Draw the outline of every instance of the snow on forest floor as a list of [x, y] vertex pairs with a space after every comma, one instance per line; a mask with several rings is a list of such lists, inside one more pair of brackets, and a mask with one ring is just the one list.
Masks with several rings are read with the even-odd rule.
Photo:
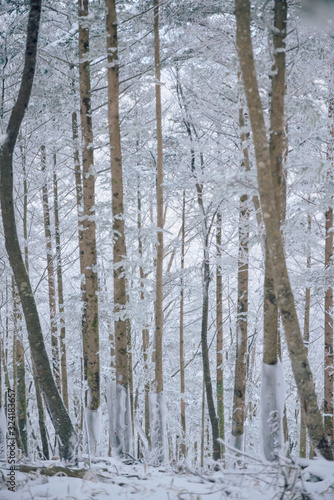
[[323, 499], [327, 500], [334, 499], [334, 464], [320, 458], [312, 460], [306, 468], [302, 468], [285, 459], [274, 466], [263, 463], [258, 459], [216, 471], [193, 469], [186, 467], [157, 467], [146, 465], [138, 461], [123, 461], [107, 457], [108, 458], [95, 459], [90, 470], [84, 463], [80, 463], [78, 468], [71, 467], [71, 471], [79, 471], [83, 478], [67, 477], [60, 474], [50, 477], [41, 474], [45, 469], [63, 465], [58, 460], [34, 464], [41, 467], [40, 471], [25, 473], [15, 470], [16, 492], [7, 490], [6, 477], [8, 473], [8, 464], [0, 461], [0, 500], [111, 500], [115, 499], [176, 500], [196, 500], [201, 499], [218, 500], [222, 499], [245, 500], [297, 499], [308, 500]]

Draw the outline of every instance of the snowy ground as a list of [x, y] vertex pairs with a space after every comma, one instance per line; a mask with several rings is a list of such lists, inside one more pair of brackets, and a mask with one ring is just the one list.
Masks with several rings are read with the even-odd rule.
[[[115, 499], [176, 500], [195, 500], [202, 499], [219, 500], [223, 499], [244, 500], [299, 499], [305, 500], [334, 499], [334, 464], [321, 459], [314, 460], [303, 470], [286, 461], [273, 467], [264, 464], [259, 460], [250, 460], [246, 463], [233, 466], [213, 472], [185, 469], [181, 471], [177, 468], [148, 466], [139, 462], [127, 463], [108, 457], [95, 461], [82, 479], [62, 476], [45, 477], [36, 472], [27, 474], [15, 471], [16, 492], [9, 491], [5, 480], [8, 470], [5, 463], [0, 463], [0, 500], [111, 500]], [[44, 462], [41, 466], [62, 465], [58, 462]], [[81, 463], [78, 468], [83, 468], [85, 464]]]

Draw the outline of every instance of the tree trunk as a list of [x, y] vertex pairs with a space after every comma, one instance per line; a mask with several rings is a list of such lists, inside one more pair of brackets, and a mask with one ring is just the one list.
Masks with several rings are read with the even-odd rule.
[[[114, 311], [115, 319], [114, 323], [116, 364], [116, 403], [117, 420], [115, 429], [117, 450], [119, 454], [132, 453], [132, 433], [129, 377], [129, 353], [128, 348], [130, 341], [129, 337], [130, 333], [129, 322], [126, 316], [127, 297], [126, 286], [126, 276], [124, 264], [126, 253], [123, 194], [123, 183], [122, 160], [119, 113], [119, 72], [117, 26], [117, 20], [115, 0], [106, 0], [107, 16], [106, 20], [108, 65], [108, 114], [110, 157], [112, 182], [113, 243], [113, 255]], [[125, 411], [121, 411], [121, 406], [123, 399], [125, 404]]]
[[260, 199], [265, 227], [269, 252], [273, 270], [276, 297], [281, 315], [293, 371], [299, 395], [305, 410], [305, 418], [310, 438], [314, 445], [325, 458], [332, 459], [333, 455], [322, 422], [322, 417], [318, 407], [313, 379], [301, 333], [286, 265], [283, 243], [280, 227], [279, 213], [277, 211], [274, 195], [274, 183], [272, 177], [270, 152], [256, 75], [250, 28], [250, 5], [249, 0], [235, 0], [235, 12], [237, 24], [237, 33], [236, 40], [252, 130], [256, 158]]
[[58, 186], [56, 170], [56, 157], [54, 154], [53, 186], [54, 194], [54, 208], [55, 230], [56, 248], [57, 270], [58, 300], [60, 332], [60, 360], [61, 372], [62, 394], [64, 404], [67, 410], [69, 409], [68, 396], [67, 370], [66, 353], [66, 342], [65, 313], [64, 308], [63, 285], [63, 276], [62, 269], [61, 248], [60, 231], [59, 214], [58, 191]]
[[[32, 358], [32, 370], [35, 389], [40, 433], [42, 444], [43, 455], [46, 460], [49, 460], [49, 454], [48, 443], [45, 424], [45, 416], [40, 386], [34, 362]], [[23, 172], [24, 179], [23, 184], [24, 193], [23, 200], [23, 225], [24, 247], [24, 262], [27, 273], [29, 274], [29, 260], [28, 237], [28, 184], [26, 168], [25, 155], [21, 149]]]
[[[271, 461], [277, 459], [278, 453], [283, 447], [283, 409], [282, 404], [277, 395], [282, 392], [283, 376], [281, 366], [277, 366], [280, 340], [278, 328], [279, 317], [278, 312], [278, 307], [275, 295], [273, 272], [267, 242], [266, 245], [264, 291], [264, 338], [261, 399], [262, 437], [263, 452], [267, 460]], [[274, 11], [274, 27], [273, 32], [274, 62], [272, 68], [272, 79], [270, 117], [270, 135], [269, 146], [275, 201], [281, 222], [285, 212], [282, 193], [283, 173], [284, 135], [284, 106], [285, 84], [285, 45], [287, 14], [287, 4], [285, 0], [275, 0]]]
[[248, 324], [248, 257], [249, 227], [249, 220], [248, 199], [247, 195], [240, 196], [239, 223], [239, 242], [238, 265], [238, 288], [236, 338], [236, 352], [234, 393], [233, 402], [232, 433], [232, 444], [236, 449], [243, 450], [244, 442], [245, 401], [247, 358], [247, 346], [248, 340], [247, 336]]
[[83, 344], [84, 378], [87, 385], [87, 391], [85, 395], [87, 442], [89, 443], [90, 451], [94, 456], [97, 452], [99, 443], [98, 426], [95, 421], [99, 419], [100, 395], [100, 374], [98, 296], [98, 288], [96, 242], [95, 209], [95, 191], [93, 130], [92, 125], [89, 41], [89, 29], [87, 25], [88, 9], [88, 0], [79, 0], [78, 4], [79, 24], [79, 73], [80, 95], [81, 131], [82, 138], [83, 182], [83, 213], [82, 222], [83, 230], [81, 250], [84, 279], [83, 290], [83, 311], [82, 330]]
[[186, 447], [185, 443], [186, 435], [186, 423], [185, 402], [184, 398], [185, 392], [185, 377], [184, 354], [184, 275], [183, 277], [184, 271], [185, 245], [185, 190], [183, 190], [182, 207], [182, 218], [181, 241], [181, 268], [180, 291], [180, 391], [181, 413], [180, 415], [182, 432], [181, 439], [180, 454], [182, 457], [186, 457]]
[[[209, 240], [209, 231], [207, 221], [207, 215], [205, 211], [203, 200], [203, 187], [196, 178], [196, 183], [197, 201], [202, 229], [203, 247], [203, 279], [202, 284], [203, 288], [202, 311], [201, 337], [203, 369], [208, 407], [210, 422], [212, 427], [213, 449], [213, 459], [217, 461], [220, 457], [220, 445], [217, 440], [219, 437], [219, 420], [215, 410], [210, 369], [209, 352], [207, 340], [208, 326], [208, 308], [210, 277]], [[193, 141], [193, 131], [198, 142], [198, 135], [195, 127], [191, 120], [186, 102], [178, 75], [177, 76], [177, 91], [180, 107], [184, 110], [185, 116], [183, 120], [191, 145], [191, 172], [195, 175], [196, 171], [195, 158], [195, 152], [192, 145]], [[200, 162], [202, 170], [204, 166], [203, 154], [200, 152]]]
[[[72, 134], [74, 150], [73, 155], [75, 174], [76, 198], [77, 203], [78, 225], [79, 254], [80, 272], [83, 278], [84, 273], [84, 269], [83, 256], [84, 255], [83, 242], [82, 220], [80, 219], [83, 217], [82, 194], [82, 175], [80, 162], [80, 158], [78, 146], [79, 139], [78, 134], [78, 128], [77, 113], [73, 111], [72, 116]], [[81, 279], [81, 287], [83, 293], [83, 284]]]
[[[305, 347], [308, 351], [309, 342], [310, 326], [310, 305], [311, 293], [310, 287], [307, 287], [305, 293], [305, 299], [304, 322], [304, 335], [303, 335]], [[305, 422], [304, 410], [301, 404], [300, 411], [301, 416], [300, 421], [300, 458], [306, 458], [307, 434]], [[311, 255], [309, 250], [307, 257], [307, 269], [310, 270], [311, 266]], [[308, 232], [310, 238], [311, 228], [311, 217], [309, 213], [307, 218], [308, 222]], [[309, 199], [310, 202], [310, 196]]]
[[208, 236], [206, 236], [204, 247], [203, 293], [201, 335], [203, 369], [209, 415], [212, 428], [213, 450], [213, 460], [219, 460], [220, 456], [220, 445], [218, 441], [219, 435], [219, 423], [214, 404], [212, 384], [210, 370], [209, 351], [207, 339], [208, 327], [209, 295], [210, 274], [209, 251], [208, 244], [209, 246]]
[[44, 177], [42, 188], [43, 200], [44, 229], [45, 233], [46, 249], [47, 262], [48, 284], [49, 305], [50, 317], [51, 337], [52, 349], [53, 372], [59, 393], [61, 394], [61, 383], [59, 365], [59, 355], [58, 330], [56, 320], [56, 295], [54, 273], [53, 255], [52, 248], [52, 240], [50, 224], [50, 215], [48, 197], [48, 192], [46, 168], [46, 157], [45, 146], [41, 146], [41, 152], [42, 170]]
[[[224, 396], [223, 373], [223, 314], [222, 291], [222, 279], [221, 256], [221, 247], [222, 243], [221, 236], [221, 227], [222, 221], [220, 211], [217, 215], [216, 240], [217, 261], [216, 272], [216, 319], [217, 341], [216, 349], [217, 355], [217, 413], [219, 420], [219, 437], [223, 440], [225, 440], [224, 415]], [[225, 446], [221, 443], [221, 454], [225, 454]]]
[[[83, 232], [82, 227], [83, 207], [82, 182], [82, 174], [80, 160], [79, 148], [78, 125], [77, 114], [74, 110], [72, 114], [72, 128], [73, 150], [76, 196], [77, 215], [78, 227], [78, 237], [79, 259], [80, 271], [81, 279], [80, 283], [82, 300], [83, 302], [84, 284], [84, 261], [83, 257], [84, 253]], [[78, 429], [82, 436], [84, 431], [83, 426], [83, 420], [84, 422], [83, 413], [84, 409], [83, 408], [84, 404], [80, 397], [78, 401], [80, 408], [75, 407], [76, 415], [80, 415], [78, 422]], [[81, 392], [83, 388], [83, 381], [84, 377], [83, 372], [83, 360], [81, 355]]]
[[68, 460], [73, 458], [75, 450], [76, 436], [71, 422], [56, 387], [52, 374], [48, 357], [46, 351], [38, 314], [29, 278], [23, 260], [19, 244], [15, 221], [13, 191], [13, 154], [19, 130], [24, 114], [29, 102], [35, 69], [41, 5], [41, 0], [31, 0], [28, 20], [26, 50], [24, 68], [19, 93], [10, 116], [6, 132], [6, 140], [0, 150], [0, 157], [1, 175], [0, 192], [1, 206], [6, 248], [19, 292], [27, 327], [29, 343], [33, 360], [35, 364], [39, 381], [56, 434], [59, 439], [61, 456]]
[[204, 373], [203, 376], [203, 380], [202, 395], [201, 416], [201, 457], [200, 464], [201, 462], [201, 467], [204, 467], [204, 457], [205, 437], [205, 386]]
[[14, 277], [12, 277], [13, 318], [14, 322], [13, 341], [13, 388], [15, 400], [15, 432], [17, 441], [17, 445], [26, 457], [28, 455], [27, 438], [27, 415], [25, 375], [24, 354], [24, 350], [22, 342], [22, 328], [21, 321], [22, 319], [19, 308], [19, 298], [16, 293], [15, 286]]
[[162, 340], [163, 336], [163, 255], [164, 251], [163, 232], [164, 223], [163, 206], [163, 148], [162, 125], [161, 88], [160, 82], [161, 78], [160, 49], [159, 22], [159, 0], [154, 0], [154, 43], [155, 65], [155, 77], [156, 81], [155, 90], [156, 120], [157, 150], [157, 244], [156, 267], [156, 286], [155, 309], [155, 388], [157, 396], [156, 407], [156, 444], [158, 456], [158, 461], [162, 462], [165, 456], [164, 443], [164, 435], [165, 431], [163, 418], [164, 410], [163, 383]]
[[[334, 379], [333, 360], [334, 362], [333, 353], [333, 287], [329, 285], [325, 293], [325, 321], [324, 330], [325, 334], [324, 349], [324, 426], [329, 440], [333, 445], [334, 437], [334, 411], [333, 388]], [[329, 84], [329, 107], [328, 111], [330, 140], [328, 148], [328, 160], [330, 161], [329, 182], [332, 187], [334, 176], [334, 149], [333, 145], [334, 139], [334, 68], [331, 68]], [[333, 207], [331, 204], [325, 212], [325, 270], [329, 272], [333, 265]], [[331, 197], [331, 203], [333, 203], [333, 194]]]
[[[149, 330], [146, 325], [142, 329], [143, 360], [144, 368], [144, 403], [145, 407], [144, 410], [145, 432], [149, 448], [151, 447], [150, 428], [149, 399], [150, 383], [149, 381], [148, 364], [149, 336]], [[140, 271], [140, 299], [143, 304], [145, 297], [144, 288], [144, 281], [145, 277], [142, 263], [143, 259], [142, 230], [142, 211], [139, 178], [138, 180], [137, 202], [138, 214], [137, 220], [138, 232], [138, 247], [140, 262], [139, 273]]]

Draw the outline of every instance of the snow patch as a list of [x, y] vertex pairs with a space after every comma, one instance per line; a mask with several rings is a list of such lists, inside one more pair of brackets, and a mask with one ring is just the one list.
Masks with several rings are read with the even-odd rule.
[[275, 461], [284, 448], [283, 426], [283, 417], [285, 397], [284, 376], [280, 361], [273, 365], [262, 363], [261, 390], [260, 430], [260, 449], [263, 456], [267, 461]]

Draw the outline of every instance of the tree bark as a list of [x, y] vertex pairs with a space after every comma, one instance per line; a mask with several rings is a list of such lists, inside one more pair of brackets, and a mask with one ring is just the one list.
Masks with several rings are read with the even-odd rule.
[[[270, 135], [269, 144], [275, 203], [280, 215], [280, 221], [283, 221], [284, 210], [282, 193], [283, 175], [284, 131], [284, 107], [285, 85], [285, 45], [287, 14], [287, 5], [286, 0], [275, 0], [274, 11], [273, 43], [274, 51], [274, 60], [271, 79], [272, 83], [271, 92], [270, 117]], [[263, 362], [270, 365], [276, 364], [278, 360], [278, 343], [279, 339], [278, 328], [278, 308], [275, 295], [273, 273], [267, 245], [266, 246], [265, 271], [264, 292], [264, 339]]]
[[25, 374], [24, 351], [22, 340], [22, 330], [19, 298], [16, 292], [14, 278], [12, 275], [12, 287], [13, 309], [14, 328], [13, 335], [13, 389], [15, 396], [15, 431], [17, 439], [17, 445], [22, 451], [25, 456], [28, 456], [27, 425], [27, 408], [26, 395]]
[[[305, 298], [304, 321], [304, 330], [303, 337], [305, 346], [307, 350], [309, 345], [310, 323], [310, 306], [311, 292], [310, 287], [307, 287], [305, 293]], [[300, 421], [300, 458], [306, 458], [307, 434], [305, 422], [304, 410], [301, 404], [300, 411], [301, 418]], [[310, 270], [311, 266], [311, 255], [310, 250], [307, 256], [307, 269]], [[311, 228], [311, 217], [309, 213], [307, 217], [308, 225], [308, 232], [310, 238]]]
[[274, 194], [274, 183], [272, 178], [270, 152], [256, 75], [253, 52], [250, 25], [251, 20], [249, 0], [235, 0], [235, 12], [237, 24], [237, 33], [236, 40], [252, 130], [257, 167], [259, 190], [269, 252], [273, 270], [276, 297], [281, 314], [294, 376], [297, 385], [299, 396], [305, 410], [305, 418], [310, 438], [314, 445], [325, 458], [332, 459], [333, 455], [322, 422], [322, 417], [318, 407], [313, 379], [301, 333], [286, 265], [283, 243], [280, 227], [279, 213], [277, 212]]
[[18, 289], [27, 327], [29, 343], [33, 360], [35, 364], [39, 381], [56, 434], [59, 439], [61, 456], [69, 461], [74, 457], [76, 437], [72, 424], [61, 399], [54, 381], [45, 347], [38, 314], [29, 278], [23, 260], [19, 244], [15, 220], [13, 193], [13, 154], [18, 134], [30, 97], [35, 70], [41, 5], [41, 0], [31, 0], [28, 22], [25, 59], [23, 73], [19, 93], [10, 116], [6, 132], [7, 138], [0, 151], [0, 168], [1, 174], [0, 193], [1, 207], [5, 238], [5, 245]]
[[[238, 288], [237, 307], [236, 344], [235, 377], [233, 401], [232, 434], [232, 444], [237, 449], [242, 450], [244, 445], [244, 423], [246, 416], [245, 400], [246, 394], [247, 362], [248, 336], [248, 252], [249, 230], [249, 221], [248, 198], [245, 194], [240, 197], [239, 220], [239, 241], [238, 264]], [[241, 101], [239, 109], [239, 120], [241, 144], [243, 156], [241, 167], [248, 171], [250, 167], [247, 143], [249, 136], [244, 130], [245, 125], [243, 107]]]
[[[98, 288], [96, 242], [95, 211], [95, 187], [92, 118], [89, 49], [89, 30], [87, 26], [88, 8], [88, 0], [79, 0], [78, 4], [79, 26], [79, 72], [81, 128], [82, 137], [83, 183], [83, 215], [82, 219], [83, 233], [82, 239], [83, 243], [81, 247], [84, 276], [83, 297], [83, 316], [82, 329], [83, 343], [84, 377], [87, 384], [87, 391], [85, 397], [86, 410], [96, 412], [100, 406], [100, 371], [99, 348]], [[98, 444], [92, 428], [89, 437], [92, 446], [91, 452], [96, 453]]]
[[54, 154], [53, 186], [54, 196], [54, 209], [55, 231], [56, 248], [57, 270], [58, 300], [60, 335], [60, 363], [61, 373], [62, 395], [65, 406], [67, 410], [69, 409], [68, 394], [67, 367], [66, 352], [66, 339], [65, 316], [64, 304], [63, 287], [63, 276], [62, 267], [61, 248], [60, 231], [59, 212], [58, 189], [58, 184], [56, 170], [56, 157]]
[[53, 259], [51, 230], [50, 223], [50, 214], [48, 198], [48, 190], [46, 168], [46, 157], [45, 146], [41, 146], [41, 154], [42, 170], [44, 177], [42, 188], [43, 204], [44, 226], [46, 246], [47, 267], [48, 281], [48, 289], [51, 333], [52, 353], [53, 372], [59, 393], [61, 394], [61, 384], [59, 364], [59, 352], [58, 331], [56, 319], [56, 296]]
[[182, 457], [186, 457], [186, 447], [185, 443], [186, 435], [186, 429], [185, 396], [185, 375], [184, 352], [184, 276], [183, 278], [184, 270], [185, 248], [185, 190], [183, 190], [182, 203], [182, 218], [181, 241], [181, 267], [180, 290], [180, 393], [181, 413], [180, 411], [182, 434], [181, 439], [180, 454]]
[[204, 457], [205, 437], [205, 386], [204, 373], [203, 375], [203, 381], [202, 394], [201, 415], [201, 459], [200, 461], [201, 467], [204, 467]]
[[[32, 358], [32, 370], [35, 390], [40, 432], [43, 454], [44, 459], [49, 460], [49, 450], [47, 437], [45, 423], [45, 415], [40, 386], [34, 362]], [[26, 168], [25, 156], [22, 150], [21, 150], [24, 179], [23, 184], [24, 193], [23, 200], [24, 205], [23, 210], [23, 225], [24, 247], [24, 262], [26, 270], [29, 276], [29, 259], [28, 236], [28, 184]]]
[[[209, 291], [209, 287], [211, 279], [210, 275], [209, 232], [206, 214], [203, 201], [203, 187], [196, 178], [196, 183], [197, 201], [202, 229], [203, 247], [203, 272], [202, 285], [203, 289], [202, 308], [201, 337], [203, 370], [208, 408], [210, 421], [212, 429], [213, 449], [213, 459], [218, 460], [221, 454], [219, 442], [217, 440], [219, 437], [219, 420], [215, 410], [210, 369], [209, 352], [207, 338], [208, 329]], [[190, 118], [187, 105], [179, 78], [177, 76], [177, 90], [180, 108], [184, 110], [185, 116], [183, 120], [191, 145], [191, 162], [190, 166], [192, 174], [196, 177], [195, 152], [193, 146], [193, 131], [197, 141], [198, 137], [196, 129]], [[204, 161], [202, 153], [200, 153], [200, 163], [203, 171]]]
[[[145, 432], [149, 448], [151, 447], [150, 428], [149, 399], [150, 384], [149, 380], [148, 365], [149, 337], [149, 330], [146, 324], [142, 330], [143, 361], [144, 367], [144, 403], [145, 407], [144, 410]], [[142, 210], [139, 180], [138, 178], [137, 204], [138, 212], [137, 220], [138, 234], [138, 249], [140, 261], [139, 271], [140, 273], [140, 301], [144, 304], [145, 295], [144, 288], [144, 282], [145, 276], [142, 264], [143, 258], [142, 229]]]
[[233, 403], [232, 430], [233, 446], [242, 451], [244, 444], [245, 398], [246, 388], [247, 348], [248, 339], [247, 335], [248, 327], [248, 261], [249, 223], [248, 196], [243, 194], [240, 198], [239, 221], [239, 241], [238, 264], [238, 295], [237, 304], [236, 347], [235, 376]]
[[[80, 162], [79, 148], [78, 144], [79, 140], [78, 133], [78, 126], [77, 113], [73, 111], [72, 116], [72, 133], [73, 143], [74, 149], [73, 154], [75, 177], [76, 196], [76, 200], [78, 220], [78, 230], [79, 250], [79, 254], [80, 272], [83, 279], [84, 272], [84, 268], [83, 257], [84, 253], [83, 244], [83, 235], [82, 226], [83, 208], [82, 203], [83, 199], [82, 192], [82, 174]], [[82, 292], [83, 294], [83, 284], [81, 279], [81, 284]]]
[[[219, 420], [219, 437], [223, 440], [225, 439], [224, 418], [224, 396], [223, 373], [223, 314], [222, 291], [222, 279], [221, 256], [221, 247], [222, 243], [221, 234], [221, 227], [222, 221], [221, 214], [219, 211], [217, 214], [216, 239], [217, 265], [216, 268], [216, 319], [217, 341], [216, 349], [217, 355], [217, 413]], [[225, 454], [225, 446], [221, 443], [221, 454]]]
[[155, 77], [156, 81], [155, 90], [156, 122], [157, 150], [157, 233], [156, 276], [155, 318], [155, 388], [157, 395], [157, 432], [158, 459], [161, 463], [165, 457], [164, 441], [163, 404], [163, 368], [162, 349], [163, 327], [163, 261], [164, 247], [163, 230], [164, 226], [163, 185], [163, 148], [162, 125], [161, 86], [160, 84], [161, 74], [160, 49], [159, 22], [159, 0], [154, 0], [154, 33]]
[[[328, 286], [325, 293], [325, 319], [324, 332], [325, 336], [324, 343], [324, 427], [329, 440], [333, 445], [334, 437], [334, 407], [333, 390], [334, 376], [333, 363], [334, 359], [333, 354], [333, 304], [333, 286]], [[328, 150], [328, 159], [330, 163], [328, 178], [331, 186], [333, 185], [334, 173], [334, 149], [333, 145], [334, 141], [334, 68], [331, 68], [331, 72], [329, 82], [329, 107], [328, 111], [330, 140]], [[333, 206], [330, 204], [325, 213], [325, 269], [328, 273], [333, 265]], [[331, 203], [333, 203], [333, 194], [331, 197]]]
[[[114, 323], [115, 339], [116, 370], [117, 398], [124, 393], [126, 407], [126, 411], [122, 413], [124, 421], [118, 421], [116, 441], [119, 454], [131, 453], [132, 437], [129, 368], [129, 344], [131, 344], [129, 322], [126, 316], [127, 295], [126, 286], [126, 274], [124, 264], [126, 256], [125, 228], [124, 219], [122, 158], [119, 113], [119, 70], [116, 5], [115, 0], [106, 0], [107, 16], [106, 20], [107, 36], [108, 71], [108, 114], [110, 157], [112, 182], [113, 243], [113, 255], [114, 311], [115, 319]], [[120, 400], [116, 399], [116, 405], [120, 405]], [[118, 413], [121, 408], [117, 408]]]

